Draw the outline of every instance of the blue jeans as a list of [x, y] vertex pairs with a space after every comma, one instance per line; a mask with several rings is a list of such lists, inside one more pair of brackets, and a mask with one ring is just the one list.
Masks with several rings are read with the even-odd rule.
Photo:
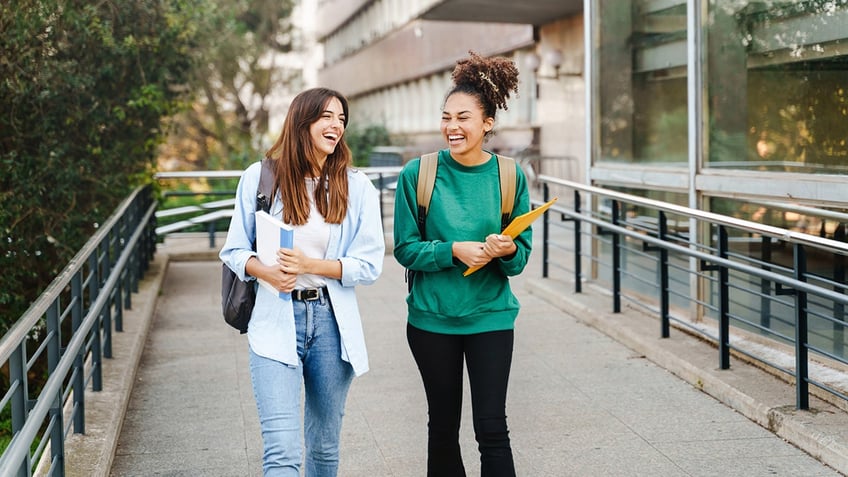
[[[291, 366], [259, 356], [251, 350], [249, 358], [252, 382], [259, 415], [264, 448], [263, 467], [265, 476], [298, 476], [303, 460], [302, 441], [305, 445], [306, 461], [306, 477], [335, 477], [338, 471], [340, 434], [345, 402], [354, 373], [350, 364], [342, 360], [340, 337], [331, 305], [323, 294], [319, 301], [293, 301], [297, 340], [297, 349], [300, 360], [298, 367]], [[302, 382], [305, 396], [304, 433], [301, 432], [301, 386]]]

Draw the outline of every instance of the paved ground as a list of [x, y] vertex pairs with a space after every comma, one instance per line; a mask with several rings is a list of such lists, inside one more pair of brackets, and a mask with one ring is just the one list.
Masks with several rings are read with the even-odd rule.
[[[609, 314], [609, 298], [591, 290], [575, 296], [569, 283], [540, 279], [539, 256], [513, 285], [521, 302], [507, 412], [519, 476], [836, 476], [848, 469], [848, 413], [812, 398], [813, 412], [794, 411], [794, 388], [756, 369], [734, 361], [731, 371], [717, 371], [715, 349], [676, 330], [670, 339], [659, 340], [656, 320], [631, 311]], [[210, 258], [205, 239], [163, 245], [116, 341], [116, 357], [105, 364], [105, 390], [87, 397], [87, 434], [70, 436], [67, 446], [68, 476], [261, 476], [261, 442], [246, 361], [246, 338], [225, 325], [219, 311], [220, 263]], [[374, 286], [359, 288], [372, 370], [353, 382], [344, 424], [341, 477], [424, 476], [427, 413], [423, 390], [406, 343], [403, 269], [388, 255], [383, 276]], [[480, 474], [467, 405], [462, 437], [465, 462], [470, 476]]]

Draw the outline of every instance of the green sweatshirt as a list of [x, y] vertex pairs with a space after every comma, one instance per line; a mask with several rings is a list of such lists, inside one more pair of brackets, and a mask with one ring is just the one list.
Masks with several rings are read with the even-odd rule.
[[[417, 224], [417, 205], [416, 190], [420, 160], [415, 158], [405, 166], [400, 174], [396, 193], [394, 224], [394, 256], [401, 265], [416, 272], [413, 288], [407, 299], [409, 323], [417, 328], [431, 332], [451, 334], [467, 334], [512, 329], [520, 306], [510, 288], [508, 278], [522, 272], [528, 261], [532, 243], [532, 227], [527, 229], [515, 239], [517, 249], [514, 255], [495, 259], [476, 272], [466, 277], [461, 274], [468, 268], [452, 255], [452, 243], [463, 241], [484, 241], [487, 235], [500, 232], [500, 186], [497, 160], [494, 155], [486, 163], [471, 167], [463, 166], [452, 158], [446, 149], [439, 152], [439, 163], [432, 197], [425, 224], [425, 235], [421, 237]], [[518, 216], [531, 210], [527, 181], [521, 169], [516, 165], [516, 195], [512, 217]]]

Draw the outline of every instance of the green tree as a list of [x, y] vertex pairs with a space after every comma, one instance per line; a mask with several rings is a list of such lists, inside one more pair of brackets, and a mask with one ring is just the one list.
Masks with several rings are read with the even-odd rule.
[[161, 134], [160, 120], [176, 110], [193, 65], [199, 34], [190, 19], [203, 11], [204, 0], [166, 0], [155, 2], [133, 0], [89, 2], [49, 0], [14, 0], [0, 4], [0, 105], [4, 105], [0, 121], [0, 265], [0, 327], [7, 328], [58, 273], [135, 185], [150, 179]]
[[390, 136], [388, 131], [384, 126], [376, 124], [371, 124], [364, 126], [351, 126], [345, 132], [345, 140], [351, 150], [355, 166], [369, 166], [369, 156], [374, 147], [379, 146], [387, 146], [391, 144]]
[[250, 0], [235, 2], [231, 0], [208, 0], [208, 8], [194, 20], [201, 30], [197, 52], [200, 62], [188, 86], [194, 94], [192, 107], [175, 116], [170, 122], [168, 142], [161, 148], [160, 163], [166, 169], [242, 169], [255, 160], [262, 151], [265, 135], [277, 133], [268, 129], [274, 101], [301, 87], [301, 71], [285, 66], [285, 55], [292, 51], [299, 38], [290, 21], [294, 1], [290, 0]]

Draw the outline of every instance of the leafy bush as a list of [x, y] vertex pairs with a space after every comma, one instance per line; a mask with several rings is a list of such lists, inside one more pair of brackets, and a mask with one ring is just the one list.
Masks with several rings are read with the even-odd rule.
[[195, 32], [183, 17], [203, 2], [189, 0], [101, 2], [57, 2], [49, 0], [13, 1], [0, 6], [0, 103], [5, 107], [0, 118], [0, 270], [0, 332], [18, 318], [135, 185], [151, 180], [156, 148], [161, 138], [160, 119], [174, 112], [180, 104], [180, 90], [191, 68]]
[[363, 127], [351, 126], [345, 132], [345, 139], [352, 153], [354, 165], [359, 166], [368, 166], [368, 162], [369, 156], [374, 147], [390, 145], [390, 138], [388, 130], [382, 125], [371, 124]]

